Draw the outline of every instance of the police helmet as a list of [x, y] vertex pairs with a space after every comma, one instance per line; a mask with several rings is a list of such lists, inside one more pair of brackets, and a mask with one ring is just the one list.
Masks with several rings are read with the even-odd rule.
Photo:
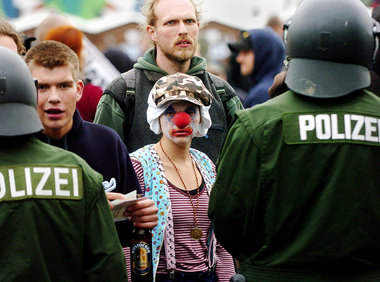
[[372, 19], [368, 10], [360, 0], [304, 0], [298, 8], [289, 22], [285, 24], [284, 38], [286, 45], [287, 57], [289, 61], [285, 82], [290, 89], [299, 94], [320, 98], [339, 97], [370, 85], [370, 76], [369, 69], [374, 58], [378, 44], [379, 24]]
[[31, 74], [26, 64], [20, 56], [7, 48], [0, 46], [0, 136], [15, 136], [35, 133], [42, 130], [42, 125], [36, 110], [37, 104], [37, 91]]

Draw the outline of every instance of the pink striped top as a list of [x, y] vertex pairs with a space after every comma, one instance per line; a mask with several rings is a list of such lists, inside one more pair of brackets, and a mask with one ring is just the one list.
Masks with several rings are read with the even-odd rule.
[[[190, 235], [191, 229], [195, 226], [194, 221], [193, 209], [189, 198], [186, 192], [173, 185], [169, 180], [168, 183], [173, 217], [175, 244], [176, 270], [187, 272], [207, 271], [207, 263], [207, 248], [206, 244], [208, 239], [211, 223], [207, 216], [209, 197], [203, 181], [199, 189], [199, 205], [197, 213], [198, 224], [203, 233], [202, 238], [198, 241], [191, 238]], [[235, 273], [234, 268], [233, 260], [230, 254], [217, 243], [217, 260], [216, 271], [219, 281], [229, 281], [231, 276]], [[143, 169], [139, 161], [132, 159], [132, 162], [143, 191], [145, 190]], [[165, 251], [163, 246], [160, 254], [160, 258], [157, 273], [167, 273]], [[197, 206], [197, 189], [190, 192], [194, 206]]]

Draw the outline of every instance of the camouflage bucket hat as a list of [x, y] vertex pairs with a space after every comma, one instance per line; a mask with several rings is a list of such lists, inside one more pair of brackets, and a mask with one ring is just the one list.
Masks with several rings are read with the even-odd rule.
[[158, 80], [153, 87], [151, 93], [153, 100], [157, 107], [161, 107], [171, 101], [176, 101], [181, 100], [190, 102], [200, 106], [209, 106], [211, 103], [212, 96], [201, 80], [197, 77], [181, 73], [176, 73], [176, 74], [165, 76]]

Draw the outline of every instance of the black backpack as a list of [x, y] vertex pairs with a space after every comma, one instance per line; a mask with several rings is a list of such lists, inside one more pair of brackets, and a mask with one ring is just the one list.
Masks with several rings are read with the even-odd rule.
[[[128, 135], [133, 123], [135, 104], [135, 100], [136, 78], [135, 69], [132, 69], [120, 75], [125, 80], [125, 91], [121, 91], [111, 92], [107, 93], [113, 97], [123, 111], [125, 116], [127, 120], [127, 127], [125, 131], [126, 135]], [[219, 96], [222, 102], [226, 113], [227, 111], [225, 104], [230, 98], [225, 89], [224, 80], [214, 74], [208, 73], [210, 79], [212, 83], [212, 87], [214, 88], [212, 92], [216, 92]]]

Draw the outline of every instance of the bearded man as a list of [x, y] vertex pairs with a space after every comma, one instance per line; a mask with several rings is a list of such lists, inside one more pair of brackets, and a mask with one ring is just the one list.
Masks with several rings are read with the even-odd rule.
[[98, 106], [94, 122], [106, 125], [117, 131], [127, 146], [129, 151], [132, 152], [146, 145], [158, 142], [159, 137], [149, 129], [149, 125], [146, 121], [147, 99], [150, 91], [157, 80], [166, 75], [180, 72], [195, 76], [201, 79], [213, 96], [213, 101], [210, 111], [212, 123], [207, 136], [193, 142], [193, 147], [205, 153], [215, 162], [229, 127], [233, 124], [235, 112], [243, 108], [241, 103], [235, 92], [227, 82], [211, 74], [206, 71], [206, 60], [195, 55], [198, 45], [198, 36], [200, 24], [200, 9], [192, 0], [146, 0], [142, 8], [142, 12], [146, 18], [145, 32], [153, 44], [152, 48], [146, 51], [143, 57], [139, 58], [133, 69], [116, 78], [105, 90]]

